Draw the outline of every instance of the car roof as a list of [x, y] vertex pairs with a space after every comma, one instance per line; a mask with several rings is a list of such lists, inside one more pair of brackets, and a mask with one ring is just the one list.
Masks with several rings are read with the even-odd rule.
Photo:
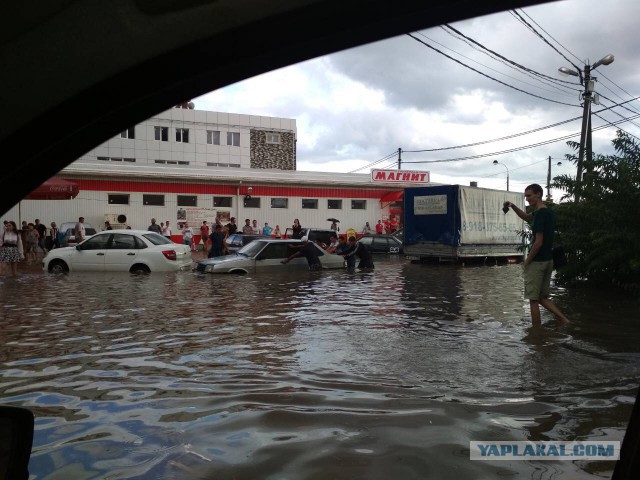
[[113, 230], [107, 230], [101, 231], [96, 233], [96, 235], [105, 234], [135, 234], [140, 235], [149, 234], [160, 235], [159, 233], [146, 230], [121, 229], [115, 229]]

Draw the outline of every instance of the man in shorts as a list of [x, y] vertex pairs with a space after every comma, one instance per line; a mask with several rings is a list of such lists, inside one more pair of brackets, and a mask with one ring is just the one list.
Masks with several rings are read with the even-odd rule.
[[532, 221], [533, 242], [524, 263], [525, 298], [529, 299], [532, 323], [535, 327], [541, 325], [540, 304], [551, 312], [563, 323], [570, 322], [567, 318], [549, 298], [550, 290], [550, 282], [553, 269], [552, 251], [555, 228], [555, 216], [552, 210], [547, 207], [542, 200], [543, 190], [539, 184], [532, 184], [525, 188], [525, 199], [534, 209], [533, 213], [526, 213], [511, 202], [505, 202], [504, 206], [513, 210], [519, 217], [528, 222]]

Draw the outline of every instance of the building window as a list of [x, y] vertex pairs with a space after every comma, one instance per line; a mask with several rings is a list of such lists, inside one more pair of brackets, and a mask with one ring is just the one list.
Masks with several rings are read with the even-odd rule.
[[183, 143], [189, 143], [189, 130], [184, 128], [176, 128], [176, 142]]
[[136, 159], [134, 158], [123, 158], [123, 161], [128, 162], [136, 163]]
[[327, 205], [328, 209], [342, 209], [342, 200], [340, 199], [328, 199]]
[[148, 206], [164, 206], [165, 202], [164, 201], [164, 195], [152, 194], [143, 194], [143, 205]]
[[121, 138], [135, 139], [135, 127], [131, 127], [126, 130], [122, 131], [120, 135]]
[[260, 198], [258, 197], [253, 197], [249, 198], [245, 198], [244, 201], [244, 207], [247, 208], [260, 208]]
[[168, 141], [168, 127], [163, 127], [155, 126], [154, 129], [154, 136], [155, 140], [160, 141]]
[[187, 161], [163, 160], [154, 160], [154, 163], [158, 164], [177, 165], [188, 165], [191, 163]]
[[108, 194], [108, 204], [111, 205], [128, 205], [129, 203], [129, 194]]
[[269, 144], [280, 144], [281, 142], [281, 135], [277, 133], [266, 132], [266, 143]]
[[232, 197], [215, 197], [214, 195], [213, 200], [213, 206], [216, 207], [220, 207], [231, 208], [232, 206]]
[[366, 200], [351, 200], [351, 208], [352, 210], [359, 209], [357, 210], [363, 209], [361, 210], [366, 210]]
[[238, 132], [227, 132], [227, 145], [232, 146], [240, 146], [240, 133]]
[[122, 160], [122, 158], [116, 157], [112, 157], [111, 156], [110, 161], [115, 162], [121, 162]]
[[288, 208], [288, 198], [271, 198], [271, 208], [284, 208], [284, 209]]
[[97, 159], [97, 160], [102, 161], [109, 161], [109, 157], [98, 156]]
[[197, 196], [193, 195], [194, 196], [178, 195], [177, 198], [177, 205], [180, 206], [196, 207], [197, 205]]
[[220, 145], [220, 140], [221, 134], [220, 136], [221, 131], [213, 131], [207, 130], [207, 144], [218, 145]]
[[318, 199], [302, 199], [302, 209], [318, 209]]

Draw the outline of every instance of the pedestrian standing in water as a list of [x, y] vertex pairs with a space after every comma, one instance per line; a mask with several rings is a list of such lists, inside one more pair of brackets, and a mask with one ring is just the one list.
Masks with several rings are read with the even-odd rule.
[[223, 232], [223, 226], [219, 225], [215, 225], [213, 233], [211, 233], [210, 237], [210, 241], [211, 247], [209, 252], [208, 257], [209, 258], [217, 257], [225, 255], [228, 251], [225, 242], [225, 235]]
[[297, 246], [289, 246], [299, 250], [288, 257], [288, 258], [281, 261], [282, 264], [286, 264], [293, 259], [300, 256], [304, 256], [307, 260], [310, 271], [317, 271], [323, 269], [319, 257], [317, 247], [312, 243], [308, 241], [308, 237], [304, 236], [301, 239], [301, 244]]
[[0, 237], [0, 263], [6, 263], [10, 264], [11, 271], [14, 276], [17, 275], [18, 262], [25, 258], [21, 236], [14, 221], [10, 221], [5, 224], [5, 228]]
[[193, 252], [194, 250], [193, 239], [193, 231], [192, 229], [186, 221], [183, 226], [183, 244], [189, 246], [191, 251]]
[[352, 236], [348, 238], [350, 247], [343, 255], [347, 260], [350, 256], [355, 258], [357, 256], [360, 260], [358, 264], [358, 269], [374, 270], [374, 265], [371, 254], [367, 246], [357, 241], [356, 237]]
[[555, 229], [555, 215], [552, 209], [548, 208], [542, 200], [543, 190], [539, 184], [531, 184], [525, 188], [525, 198], [529, 204], [534, 209], [533, 213], [527, 213], [508, 201], [504, 203], [504, 208], [511, 208], [522, 220], [532, 223], [533, 241], [524, 263], [525, 298], [529, 299], [532, 324], [536, 326], [541, 326], [541, 317], [539, 305], [541, 305], [551, 312], [564, 324], [570, 321], [549, 298], [550, 292], [550, 284], [553, 268], [553, 256], [552, 252]]

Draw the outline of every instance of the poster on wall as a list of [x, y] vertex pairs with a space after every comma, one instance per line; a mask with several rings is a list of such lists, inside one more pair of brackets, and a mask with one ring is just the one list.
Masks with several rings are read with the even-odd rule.
[[185, 222], [188, 222], [190, 227], [194, 228], [202, 225], [202, 222], [206, 220], [210, 224], [214, 224], [218, 212], [216, 208], [198, 207], [180, 207], [177, 211], [177, 220], [178, 230], [183, 230]]

